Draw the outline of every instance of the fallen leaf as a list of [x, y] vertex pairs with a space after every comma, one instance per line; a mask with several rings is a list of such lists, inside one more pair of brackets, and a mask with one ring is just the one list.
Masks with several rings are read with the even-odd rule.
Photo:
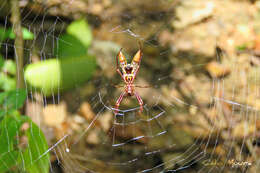
[[103, 114], [99, 121], [100, 124], [103, 130], [106, 132], [110, 129], [112, 124], [113, 114], [111, 112], [107, 112]]
[[234, 137], [235, 135], [235, 138], [241, 138], [239, 139], [246, 137], [250, 136], [250, 135], [254, 134], [255, 130], [256, 130], [255, 128], [255, 124], [250, 124], [247, 122], [243, 122], [243, 121], [239, 123], [233, 128], [233, 132], [232, 133]]
[[67, 116], [66, 104], [62, 102], [63, 103], [57, 104], [59, 105], [51, 104], [46, 106], [43, 110], [43, 115], [45, 124], [52, 127], [60, 127], [65, 120]]
[[87, 137], [86, 139], [89, 144], [91, 144], [95, 145], [100, 143], [100, 140], [98, 134], [98, 130], [94, 130], [90, 131], [90, 132]]
[[95, 115], [92, 110], [91, 107], [91, 105], [87, 102], [83, 102], [80, 107], [79, 112], [79, 114], [83, 116], [88, 122], [92, 121], [92, 120], [95, 116]]
[[214, 62], [211, 62], [206, 65], [206, 69], [212, 77], [217, 78], [223, 77], [229, 74], [230, 73], [230, 69], [227, 67], [217, 62], [213, 61]]

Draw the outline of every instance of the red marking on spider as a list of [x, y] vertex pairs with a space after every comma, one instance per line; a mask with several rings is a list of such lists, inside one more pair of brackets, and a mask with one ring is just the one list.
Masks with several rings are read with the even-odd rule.
[[[140, 114], [143, 110], [143, 102], [140, 95], [139, 95], [137, 91], [135, 91], [135, 87], [146, 88], [148, 87], [144, 86], [138, 86], [134, 85], [134, 81], [139, 70], [140, 65], [142, 57], [142, 54], [141, 45], [138, 51], [133, 58], [131, 63], [127, 63], [126, 59], [122, 52], [122, 47], [120, 50], [116, 58], [117, 64], [117, 69], [116, 71], [118, 72], [125, 84], [123, 87], [124, 87], [124, 90], [119, 97], [116, 102], [115, 109], [115, 114], [119, 113], [118, 112], [118, 109], [120, 105], [121, 102], [125, 96], [131, 96], [135, 95], [136, 99], [137, 99], [140, 106]], [[119, 66], [120, 66], [121, 70], [120, 72]]]

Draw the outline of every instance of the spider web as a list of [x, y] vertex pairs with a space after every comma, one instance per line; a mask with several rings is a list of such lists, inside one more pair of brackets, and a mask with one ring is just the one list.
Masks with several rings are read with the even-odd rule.
[[[214, 79], [209, 77], [198, 80], [197, 84], [204, 82], [211, 85], [207, 89], [194, 90], [195, 86], [189, 86], [189, 83], [182, 82], [182, 73], [186, 72], [187, 66], [168, 60], [159, 62], [159, 68], [150, 81], [152, 88], [140, 89], [140, 95], [146, 97], [143, 114], [138, 113], [139, 108], [134, 98], [126, 99], [121, 106], [118, 114], [114, 115], [114, 103], [120, 93], [120, 89], [113, 88], [109, 80], [101, 75], [88, 81], [88, 84], [96, 86], [95, 93], [84, 100], [90, 104], [95, 116], [88, 122], [84, 122], [83, 126], [77, 134], [67, 132], [53, 142], [49, 141], [49, 148], [39, 159], [49, 152], [53, 157], [50, 172], [103, 172], [176, 172], [180, 171], [193, 172], [239, 172], [246, 172], [249, 168], [229, 163], [234, 159], [238, 163], [247, 162], [252, 164], [250, 171], [257, 172], [259, 165], [256, 154], [259, 137], [257, 123], [259, 119], [259, 109], [254, 105], [245, 101], [249, 96], [249, 92], [259, 96], [258, 88], [251, 90], [251, 86], [257, 83], [259, 76], [257, 72], [253, 76], [254, 82], [250, 84], [245, 81], [246, 86], [241, 89], [236, 85], [226, 82], [226, 78]], [[68, 22], [57, 15], [47, 18], [51, 10], [46, 5], [43, 9], [43, 16], [25, 8], [22, 9], [22, 24], [35, 34], [35, 39], [23, 48], [29, 60], [27, 63], [31, 63], [36, 55], [40, 56], [40, 61], [55, 57], [54, 48], [57, 44], [64, 29]], [[147, 39], [142, 32], [134, 31], [135, 26], [122, 24], [112, 26], [108, 28], [106, 34], [117, 37], [126, 37], [137, 42], [142, 39], [144, 47], [151, 47], [159, 52], [159, 58], [163, 58], [175, 49], [173, 48], [162, 49], [156, 41], [163, 30], [169, 26], [168, 20], [161, 25], [155, 24], [154, 37]], [[29, 93], [27, 101], [39, 104], [44, 107], [50, 104], [60, 104], [67, 97], [60, 93], [47, 97], [42, 94], [38, 96], [35, 89], [28, 88]], [[238, 122], [246, 122], [242, 128], [248, 129], [248, 124], [253, 124], [253, 133], [249, 138], [246, 130], [242, 131], [242, 140], [238, 140], [234, 135], [233, 130]], [[232, 61], [231, 70], [233, 75], [229, 77], [238, 80], [242, 76], [238, 74], [240, 64], [236, 61]], [[107, 131], [99, 127], [106, 114], [112, 115], [112, 123]], [[10, 58], [8, 52], [15, 48], [8, 40], [2, 44], [5, 59]], [[85, 139], [94, 131], [100, 141], [95, 144], [88, 144]], [[188, 69], [192, 69], [191, 75], [208, 63], [191, 63]], [[143, 60], [138, 77], [142, 78], [142, 68], [149, 68], [147, 61]], [[8, 29], [8, 15], [1, 19], [1, 25]], [[79, 94], [69, 101], [81, 105], [81, 101]], [[171, 16], [175, 6], [168, 6], [168, 10], [164, 16]], [[139, 20], [126, 12], [124, 20]], [[35, 120], [43, 128], [47, 127], [42, 124], [40, 114]], [[171, 66], [171, 70], [164, 70], [164, 66]], [[4, 8], [6, 1], [0, 5], [0, 10]], [[238, 98], [238, 92], [242, 92], [242, 99]], [[220, 57], [216, 53], [215, 60], [219, 61]], [[149, 12], [150, 15], [157, 15], [157, 12]], [[78, 92], [81, 86], [74, 86]], [[69, 4], [73, 5], [76, 1], [71, 0]], [[149, 57], [144, 53], [144, 59]], [[175, 59], [182, 59], [178, 55]], [[176, 90], [182, 94], [175, 94]], [[207, 111], [214, 110], [214, 114]], [[224, 116], [219, 118], [218, 113]], [[249, 61], [254, 58], [252, 54]], [[182, 85], [187, 90], [182, 90]], [[181, 56], [187, 56], [184, 52]], [[150, 97], [147, 99], [147, 92]], [[94, 45], [99, 43], [94, 41]], [[38, 28], [34, 25], [41, 26]], [[28, 1], [20, 1], [25, 3]], [[110, 18], [105, 20], [110, 21]]]

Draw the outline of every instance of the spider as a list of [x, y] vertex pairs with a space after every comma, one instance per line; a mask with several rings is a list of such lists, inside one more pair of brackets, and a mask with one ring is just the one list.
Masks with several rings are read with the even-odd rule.
[[[125, 96], [130, 96], [128, 97], [135, 95], [136, 99], [137, 99], [140, 106], [140, 108], [139, 112], [141, 113], [143, 110], [143, 101], [141, 97], [135, 89], [135, 87], [146, 88], [144, 85], [144, 87], [140, 86], [137, 86], [133, 84], [137, 74], [138, 73], [142, 57], [141, 45], [139, 49], [133, 58], [131, 63], [127, 63], [126, 59], [122, 52], [122, 47], [120, 50], [117, 56], [116, 57], [117, 67], [116, 71], [118, 72], [125, 84], [126, 85], [120, 87], [124, 87], [124, 90], [119, 97], [116, 102], [115, 109], [115, 114], [119, 113], [118, 112], [118, 109], [120, 105], [121, 102]], [[122, 71], [122, 73], [119, 68], [119, 67], [119, 65]], [[120, 62], [120, 66], [119, 64]]]

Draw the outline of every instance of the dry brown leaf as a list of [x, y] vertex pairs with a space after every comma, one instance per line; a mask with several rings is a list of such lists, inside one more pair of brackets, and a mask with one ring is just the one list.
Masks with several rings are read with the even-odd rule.
[[94, 130], [90, 131], [90, 132], [87, 137], [86, 139], [89, 144], [91, 144], [95, 145], [100, 143], [100, 139], [98, 135], [98, 130]]
[[35, 122], [38, 126], [41, 126], [43, 121], [42, 115], [43, 105], [41, 102], [33, 102], [28, 100], [26, 103], [26, 115], [30, 117], [34, 123]]
[[258, 52], [260, 52], [260, 35], [257, 35], [254, 42], [254, 50]]
[[92, 121], [92, 120], [95, 116], [95, 115], [92, 110], [91, 107], [91, 105], [87, 102], [83, 102], [80, 107], [79, 112], [79, 114], [83, 116], [88, 122]]
[[212, 77], [217, 78], [223, 77], [227, 75], [231, 72], [229, 68], [217, 62], [213, 61], [211, 62], [206, 65], [206, 69]]
[[64, 137], [64, 135], [69, 133], [70, 128], [70, 124], [66, 123], [68, 122], [63, 122], [60, 126], [55, 128], [54, 131], [56, 139], [58, 139], [58, 140]]
[[103, 130], [106, 132], [109, 130], [112, 124], [113, 114], [111, 112], [107, 112], [103, 114], [99, 121], [100, 124]]
[[47, 105], [43, 110], [43, 115], [45, 124], [52, 127], [60, 127], [61, 125], [65, 120], [67, 116], [67, 112], [66, 105], [65, 103], [61, 103], [57, 105], [51, 104], [53, 105]]
[[247, 137], [251, 135], [255, 132], [255, 124], [251, 123], [253, 124], [248, 124], [248, 122], [243, 122], [243, 121], [241, 122], [235, 126], [232, 133], [235, 138], [242, 138]]

